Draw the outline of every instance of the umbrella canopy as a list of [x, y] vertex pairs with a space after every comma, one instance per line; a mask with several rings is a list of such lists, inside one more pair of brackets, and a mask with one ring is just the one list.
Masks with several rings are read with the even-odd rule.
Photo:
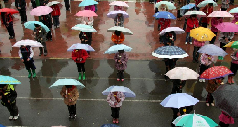
[[103, 91], [102, 93], [103, 95], [107, 95], [111, 92], [114, 92], [119, 91], [124, 93], [125, 97], [136, 97], [135, 93], [128, 88], [123, 86], [110, 86], [110, 87]]
[[58, 79], [54, 84], [49, 87], [50, 88], [54, 86], [58, 86], [71, 85], [79, 86], [80, 90], [81, 89], [86, 87], [81, 83], [78, 81], [74, 79]]
[[169, 77], [171, 79], [177, 79], [184, 80], [193, 79], [197, 79], [199, 76], [199, 74], [193, 70], [186, 67], [177, 67], [173, 69], [168, 71], [165, 75]]
[[232, 9], [228, 12], [231, 13], [238, 13], [238, 7]]
[[105, 124], [100, 127], [120, 127], [114, 124]]
[[22, 83], [18, 80], [12, 77], [8, 76], [0, 75], [0, 84], [20, 84]]
[[238, 49], [238, 41], [233, 41], [231, 42], [230, 42], [226, 45], [223, 47], [229, 47]]
[[195, 104], [200, 101], [196, 98], [192, 97], [193, 96], [186, 94], [188, 93], [175, 93], [177, 94], [172, 94], [168, 96], [160, 103], [163, 107], [178, 108], [189, 106], [195, 105]]
[[196, 16], [200, 18], [201, 17], [206, 17], [206, 14], [202, 11], [189, 11], [185, 13], [184, 16], [187, 17], [191, 16], [192, 15], [198, 15]]
[[87, 51], [95, 51], [91, 46], [87, 44], [83, 44], [77, 43], [78, 44], [74, 44], [69, 48], [66, 50], [72, 52], [73, 50], [78, 49], [83, 49]]
[[97, 4], [99, 3], [93, 0], [83, 0], [79, 5], [79, 7], [88, 6]]
[[124, 11], [118, 10], [120, 11], [110, 11], [107, 15], [108, 18], [113, 18], [114, 19], [117, 15], [118, 14], [122, 14], [124, 18], [129, 18], [129, 14]]
[[226, 22], [224, 22], [219, 24], [215, 27], [220, 31], [223, 32], [238, 32], [238, 25], [234, 24], [236, 23]]
[[107, 51], [106, 50], [104, 54], [108, 54], [117, 53], [119, 49], [120, 50], [124, 50], [126, 52], [131, 52], [132, 48], [123, 44], [119, 44], [111, 46]]
[[165, 11], [160, 11], [156, 13], [152, 16], [155, 17], [157, 19], [163, 18], [166, 19], [176, 19], [176, 18], [172, 13]]
[[84, 11], [79, 11], [79, 12], [75, 14], [75, 16], [79, 16], [88, 17], [98, 16], [94, 11], [88, 10], [82, 10]]
[[228, 54], [221, 48], [213, 44], [208, 44], [203, 46], [196, 52], [203, 53], [214, 56], [223, 56], [223, 57]]
[[193, 3], [189, 3], [191, 4], [188, 4], [184, 6], [181, 8], [179, 9], [191, 9], [195, 7], [197, 5]]
[[50, 2], [45, 6], [51, 6], [56, 4], [60, 4], [60, 2], [56, 1], [52, 1]]
[[237, 25], [238, 25], [238, 22], [234, 23]]
[[199, 28], [192, 29], [190, 32], [190, 36], [199, 41], [211, 41], [214, 36], [216, 36], [210, 29], [202, 27], [197, 27]]
[[230, 12], [224, 11], [213, 11], [212, 13], [207, 16], [208, 17], [235, 17], [229, 13]]
[[41, 43], [33, 40], [25, 39], [27, 40], [22, 40], [15, 43], [12, 47], [21, 47], [22, 45], [27, 46], [28, 45], [32, 47], [44, 47]]
[[228, 75], [233, 74], [227, 67], [223, 66], [213, 66], [215, 67], [211, 67], [206, 70], [200, 75], [200, 79], [204, 79], [209, 80], [219, 78], [224, 77]]
[[178, 27], [167, 27], [167, 28], [163, 30], [158, 34], [163, 35], [167, 32], [172, 32], [172, 31], [176, 33], [177, 34], [181, 34], [186, 32], [182, 29]]
[[46, 32], [49, 32], [50, 30], [48, 27], [41, 22], [37, 21], [29, 21], [25, 23], [24, 24], [25, 28], [29, 29], [34, 30], [35, 27], [34, 24], [38, 24], [39, 25], [44, 29], [45, 29]]
[[92, 26], [83, 24], [78, 24], [76, 25], [70, 29], [74, 30], [78, 30], [84, 32], [97, 32]]
[[220, 85], [216, 91], [212, 93], [213, 96], [215, 100], [215, 106], [216, 106], [228, 114], [232, 117], [234, 118], [238, 118], [238, 91], [237, 93], [238, 89], [238, 86], [234, 84], [233, 85], [223, 84], [225, 85]]
[[176, 9], [176, 8], [173, 3], [166, 1], [161, 1], [155, 4], [156, 9], [157, 7], [158, 9], [160, 5], [161, 6], [163, 4], [165, 4], [168, 8], [170, 10]]
[[178, 117], [172, 122], [175, 126], [190, 127], [215, 127], [219, 125], [217, 124], [213, 121], [213, 120], [206, 116], [203, 116], [199, 114], [195, 114], [195, 113], [193, 114], [186, 114]]
[[203, 1], [196, 6], [200, 8], [203, 7], [204, 7], [210, 3], [212, 3], [214, 7], [217, 6], [218, 6], [218, 4], [212, 0], [205, 0]]
[[108, 5], [114, 6], [112, 5], [116, 6], [120, 6], [129, 7], [129, 5], [128, 5], [123, 1], [114, 1]]
[[128, 35], [133, 35], [133, 33], [128, 29], [123, 27], [117, 26], [115, 26], [110, 28], [106, 31], [109, 32], [121, 31], [123, 34]]
[[20, 12], [14, 9], [8, 8], [2, 8], [1, 10], [0, 8], [0, 13], [3, 12], [7, 12], [13, 14], [15, 13], [19, 13]]
[[164, 46], [157, 48], [153, 53], [152, 51], [152, 55], [158, 58], [167, 58], [171, 59], [176, 58], [183, 58], [188, 56], [188, 55], [184, 50], [179, 47], [175, 46]]
[[53, 11], [53, 9], [51, 7], [47, 6], [39, 6], [35, 8], [29, 13], [32, 15], [36, 16], [47, 15]]

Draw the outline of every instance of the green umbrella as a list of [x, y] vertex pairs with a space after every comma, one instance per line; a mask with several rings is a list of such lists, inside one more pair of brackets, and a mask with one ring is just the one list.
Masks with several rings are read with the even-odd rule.
[[204, 7], [210, 3], [212, 3], [214, 7], [217, 6], [218, 6], [218, 4], [212, 0], [207, 0], [203, 1], [196, 6], [202, 8], [200, 7]]
[[231, 46], [231, 48], [235, 48], [238, 49], [238, 41], [235, 41]]

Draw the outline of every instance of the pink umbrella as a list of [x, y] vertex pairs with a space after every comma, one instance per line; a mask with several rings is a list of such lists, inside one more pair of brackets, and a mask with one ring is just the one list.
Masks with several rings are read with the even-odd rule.
[[237, 25], [233, 23], [228, 22], [224, 22], [216, 26], [217, 29], [222, 32], [238, 32], [238, 25]]
[[123, 1], [115, 1], [111, 3], [108, 5], [112, 5], [113, 7], [113, 5], [117, 6], [121, 6], [130, 7]]
[[82, 10], [84, 11], [79, 11], [79, 12], [75, 14], [75, 16], [79, 16], [88, 17], [98, 16], [94, 11], [88, 10]]
[[207, 16], [208, 17], [235, 17], [229, 13], [230, 12], [224, 11], [213, 11], [212, 13]]
[[30, 13], [32, 15], [36, 16], [47, 15], [53, 11], [53, 9], [51, 7], [47, 6], [38, 6], [38, 7], [33, 9]]

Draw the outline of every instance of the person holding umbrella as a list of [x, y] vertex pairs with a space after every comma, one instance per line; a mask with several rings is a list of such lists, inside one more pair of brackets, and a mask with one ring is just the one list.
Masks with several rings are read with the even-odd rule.
[[124, 71], [127, 67], [128, 58], [126, 52], [125, 54], [124, 50], [118, 50], [118, 53], [116, 53], [114, 58], [115, 62], [115, 66], [118, 71], [117, 72], [117, 81], [124, 81]]
[[218, 79], [214, 79], [208, 80], [208, 85], [207, 83], [206, 89], [208, 93], [206, 99], [206, 105], [209, 106], [211, 105], [214, 106], [214, 101], [213, 103], [214, 99], [212, 95], [213, 92], [221, 85], [222, 79], [223, 78], [216, 78]]
[[113, 118], [113, 123], [119, 123], [119, 114], [120, 108], [122, 105], [123, 100], [124, 102], [125, 96], [123, 93], [124, 92], [117, 91], [113, 91], [115, 92], [110, 92], [107, 97], [107, 101], [109, 104], [111, 108], [112, 113], [111, 115]]
[[222, 0], [221, 3], [222, 1], [221, 10], [222, 11], [227, 11], [227, 10], [229, 7], [230, 0]]
[[163, 37], [164, 39], [163, 38], [164, 46], [168, 46], [169, 45], [174, 46], [174, 42], [176, 41], [176, 33], [173, 31], [170, 32], [166, 32]]
[[186, 80], [174, 79], [171, 81], [173, 82], [173, 86], [171, 94], [178, 93], [182, 93], [182, 89], [185, 85], [186, 84]]
[[118, 13], [116, 17], [114, 18], [114, 22], [115, 26], [118, 26], [123, 27], [124, 25], [124, 18], [123, 14], [119, 13]]
[[[209, 68], [209, 67], [212, 63], [213, 62], [215, 61], [213, 56], [203, 53], [200, 58], [201, 63], [200, 64], [200, 72], [199, 70], [200, 74], [199, 72], [200, 76], [205, 70]], [[205, 82], [205, 79], [199, 79], [199, 82]]]
[[221, 48], [225, 51], [226, 51], [226, 47], [223, 47], [230, 42], [233, 38], [234, 36], [234, 32], [220, 32], [220, 37], [219, 38], [220, 44], [220, 48]]
[[39, 20], [51, 30], [47, 33], [46, 38], [48, 40], [52, 41], [52, 35], [51, 31], [52, 25], [52, 19], [51, 14], [47, 14], [49, 15], [43, 15], [41, 16], [41, 20]]
[[194, 63], [197, 62], [198, 64], [199, 53], [197, 52], [200, 48], [200, 47], [204, 46], [205, 42], [203, 41], [197, 41], [195, 38], [193, 43], [194, 43], [193, 57], [193, 61]]
[[224, 21], [223, 20], [221, 17], [215, 17], [211, 19], [211, 30], [216, 36], [214, 36], [210, 42], [210, 44], [214, 44], [214, 43], [216, 39], [217, 33], [218, 33], [218, 29], [215, 27]]
[[234, 73], [228, 76], [228, 82], [226, 83], [233, 84], [234, 84], [234, 82], [233, 78], [236, 74], [238, 69], [238, 50], [237, 49], [233, 49], [235, 50], [231, 55], [232, 60], [230, 68], [230, 70]]
[[229, 127], [229, 124], [234, 124], [234, 118], [233, 118], [229, 115], [223, 111], [221, 111], [221, 113], [219, 117], [219, 121], [221, 121], [219, 123], [220, 127]]
[[35, 40], [41, 43], [44, 47], [42, 48], [43, 47], [39, 47], [40, 52], [39, 56], [41, 56], [43, 53], [43, 49], [44, 51], [44, 56], [48, 55], [47, 54], [46, 39], [47, 32], [46, 32], [44, 28], [41, 27], [41, 25], [35, 24], [34, 23], [35, 28], [34, 29], [34, 33], [33, 33], [35, 36]]
[[82, 49], [75, 49], [74, 51], [73, 49], [72, 56], [72, 61], [73, 59], [76, 63], [78, 69], [79, 75], [78, 79], [81, 80], [82, 77], [81, 74], [83, 71], [83, 80], [84, 80], [86, 79], [85, 74], [85, 67], [84, 67], [86, 60], [88, 57], [88, 52], [87, 54], [86, 50]]
[[61, 91], [60, 94], [64, 99], [64, 103], [67, 105], [69, 113], [69, 118], [73, 119], [74, 118], [75, 120], [76, 116], [76, 104], [77, 100], [79, 97], [79, 93], [76, 86], [72, 85], [66, 85], [64, 86], [63, 86]]
[[3, 19], [3, 23], [6, 27], [9, 33], [9, 37], [10, 35], [9, 39], [14, 39], [15, 37], [15, 33], [13, 27], [13, 17], [11, 13], [5, 12], [1, 12], [1, 15]]
[[27, 22], [26, 8], [26, 1], [24, 0], [16, 0], [15, 2], [15, 6], [18, 10], [20, 13], [21, 19], [21, 23], [24, 24], [22, 23]]
[[173, 118], [171, 123], [171, 127], [177, 127], [172, 123], [177, 117], [188, 114], [193, 110], [193, 106], [185, 106], [187, 107], [175, 108], [171, 108], [173, 111]]
[[[205, 6], [202, 10], [205, 14], [206, 13], [207, 16], [211, 13], [213, 12], [213, 3], [209, 3], [209, 4]], [[210, 19], [211, 18], [203, 17], [202, 17], [201, 20], [201, 26], [205, 28], [207, 28], [208, 23], [209, 25]]]
[[187, 27], [186, 31], [187, 33], [185, 45], [186, 44], [189, 42], [191, 45], [192, 43], [192, 38], [190, 36], [190, 30], [191, 30], [198, 27], [199, 25], [197, 18], [197, 15], [191, 15], [190, 18], [187, 19]]
[[[82, 44], [87, 44], [91, 46], [92, 38], [92, 32], [83, 32], [81, 31], [79, 35], [79, 37], [81, 41]], [[89, 59], [90, 57], [90, 52], [88, 51], [87, 51]]]
[[55, 28], [59, 27], [60, 23], [59, 21], [59, 17], [61, 14], [59, 6], [56, 4], [55, 4], [50, 7], [54, 10], [51, 12], [51, 14], [53, 18], [53, 23], [55, 27]]
[[10, 112], [10, 115], [9, 120], [17, 120], [19, 116], [18, 109], [17, 105], [16, 104], [17, 92], [15, 90], [13, 85], [7, 84], [0, 84], [0, 99], [2, 100], [1, 104], [6, 107], [7, 107], [9, 112]]
[[123, 33], [120, 31], [116, 31], [112, 34], [111, 39], [114, 43], [114, 45], [118, 44], [122, 44], [123, 43], [125, 38]]
[[83, 24], [93, 26], [93, 21], [94, 21], [93, 17], [83, 17], [83, 21], [82, 19]]

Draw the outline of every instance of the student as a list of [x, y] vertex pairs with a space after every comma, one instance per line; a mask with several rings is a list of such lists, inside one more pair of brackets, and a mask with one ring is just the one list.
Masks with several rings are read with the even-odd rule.
[[123, 43], [125, 39], [124, 34], [120, 31], [116, 31], [112, 34], [111, 39], [114, 43], [114, 45], [118, 44], [122, 44]]
[[[82, 44], [87, 44], [91, 46], [92, 38], [92, 32], [83, 32], [81, 31], [79, 35], [79, 37], [81, 41]], [[89, 59], [90, 57], [90, 52], [88, 51], [87, 51]]]
[[193, 43], [194, 43], [193, 57], [193, 62], [196, 63], [197, 62], [198, 64], [199, 60], [198, 62], [199, 54], [197, 51], [201, 48], [200, 47], [204, 46], [205, 42], [203, 41], [197, 41], [195, 38]]
[[[202, 10], [206, 15], [207, 16], [213, 12], [213, 3], [209, 3], [209, 4], [205, 6]], [[210, 19], [211, 18], [206, 17], [202, 17], [201, 20], [201, 26], [207, 28], [208, 23], [209, 25]]]
[[47, 14], [49, 15], [43, 15], [41, 16], [41, 20], [39, 20], [51, 30], [47, 33], [46, 38], [47, 40], [52, 41], [52, 35], [51, 31], [52, 25], [52, 19], [51, 14]]
[[164, 45], [165, 46], [169, 46], [167, 45], [174, 46], [174, 42], [176, 41], [176, 33], [173, 31], [169, 32], [167, 32], [163, 35], [164, 41], [163, 39]]
[[[200, 63], [201, 61], [200, 66], [200, 71], [199, 75], [200, 75], [207, 69], [208, 69], [211, 64], [215, 61], [213, 56], [203, 53], [200, 58]], [[199, 79], [199, 82], [205, 82], [205, 79]]]
[[115, 26], [118, 26], [123, 27], [124, 25], [124, 18], [123, 14], [119, 13], [120, 14], [116, 14], [118, 15], [114, 18], [114, 22]]
[[[35, 26], [33, 35], [34, 33], [35, 37], [35, 40], [41, 43], [44, 47], [42, 48], [43, 47], [39, 47], [40, 52], [39, 56], [40, 56], [44, 53], [44, 56], [48, 55], [47, 54], [46, 39], [47, 33], [44, 28], [43, 28], [39, 25], [38, 24], [34, 24]], [[43, 51], [44, 49], [44, 52]]]
[[190, 31], [193, 29], [198, 27], [199, 25], [197, 18], [197, 15], [191, 15], [190, 18], [187, 19], [187, 27], [186, 31], [187, 33], [185, 45], [186, 44], [189, 42], [191, 45], [192, 43], [192, 39], [190, 35]]
[[229, 7], [230, 0], [222, 0], [221, 3], [222, 1], [221, 10], [222, 11], [227, 11], [227, 10]]
[[173, 85], [173, 86], [171, 94], [178, 93], [182, 93], [182, 89], [185, 85], [186, 84], [186, 80], [174, 79], [173, 81], [172, 79]]
[[60, 23], [59, 21], [59, 17], [61, 14], [59, 6], [56, 4], [55, 4], [50, 7], [54, 10], [51, 12], [53, 19], [53, 23], [55, 27], [55, 28], [59, 27]]
[[78, 79], [81, 80], [82, 76], [81, 74], [82, 74], [83, 71], [83, 80], [84, 80], [86, 79], [85, 74], [85, 65], [84, 67], [87, 57], [88, 59], [88, 52], [87, 54], [86, 50], [82, 49], [74, 49], [76, 50], [72, 51], [72, 60], [74, 60], [77, 66], [79, 75]]
[[128, 58], [126, 52], [125, 54], [124, 50], [118, 50], [118, 53], [116, 53], [114, 58], [115, 62], [115, 66], [118, 71], [117, 72], [117, 81], [124, 81], [124, 71], [127, 67]]
[[3, 19], [3, 23], [6, 27], [9, 33], [9, 39], [14, 39], [15, 37], [15, 33], [13, 27], [13, 17], [11, 13], [3, 12], [2, 11], [1, 15]]
[[15, 5], [19, 12], [21, 17], [21, 23], [24, 24], [22, 23], [27, 22], [26, 8], [26, 1], [24, 0], [16, 0], [15, 3]]

